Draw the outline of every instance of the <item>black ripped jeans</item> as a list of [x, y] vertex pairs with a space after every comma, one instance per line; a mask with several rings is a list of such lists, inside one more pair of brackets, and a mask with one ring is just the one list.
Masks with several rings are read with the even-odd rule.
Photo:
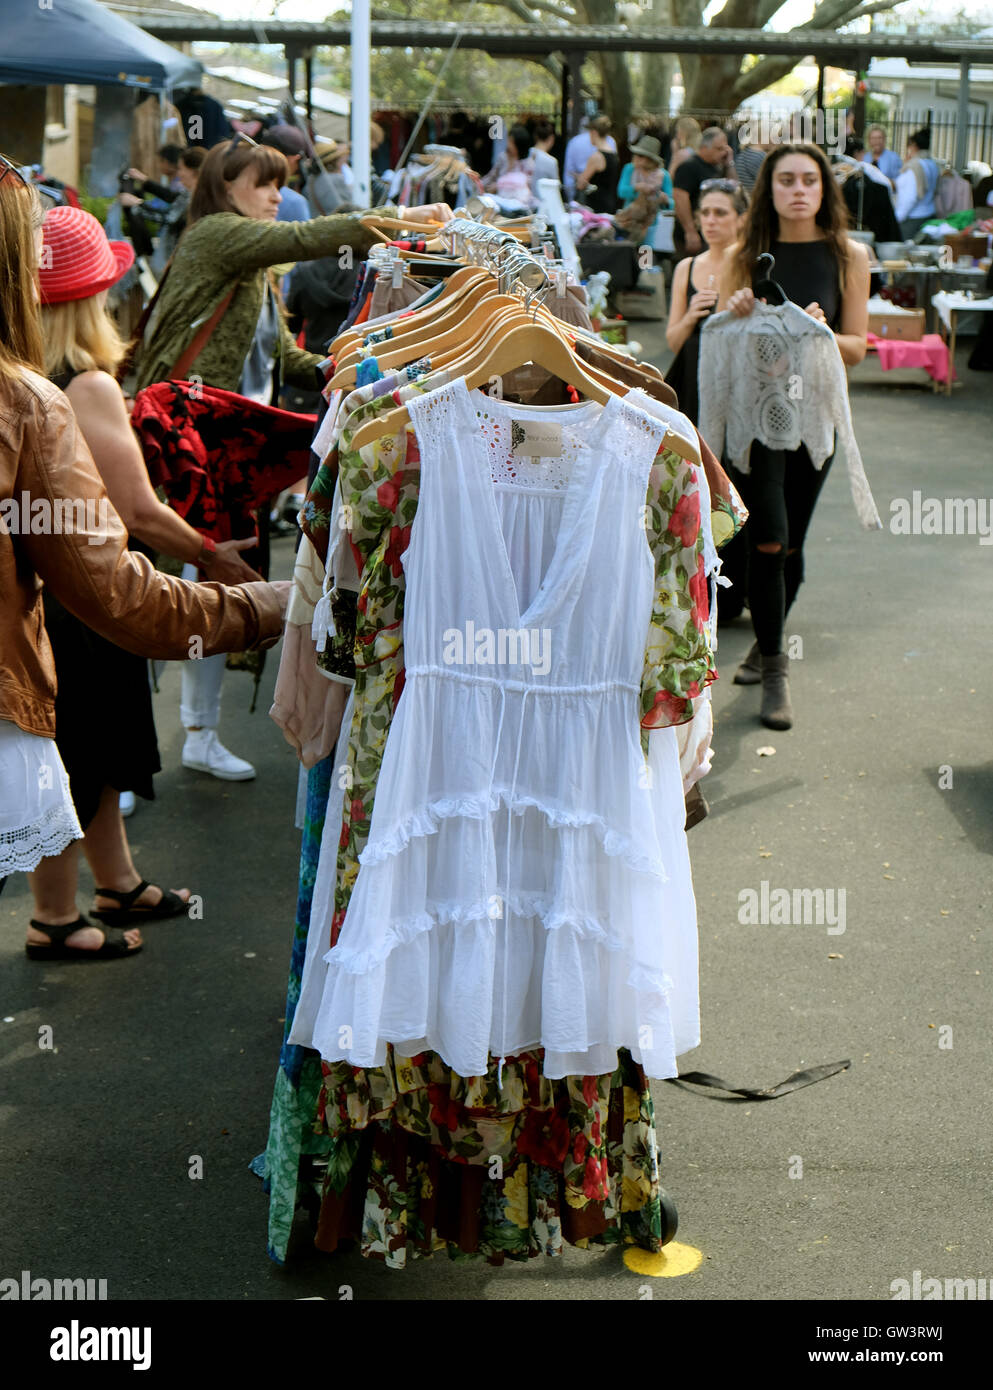
[[[742, 612], [746, 595], [760, 652], [768, 656], [781, 653], [786, 618], [804, 578], [803, 544], [815, 506], [835, 455], [831, 455], [820, 470], [814, 467], [805, 446], [795, 451], [770, 450], [756, 440], [751, 447], [749, 473], [725, 465], [750, 514], [743, 531], [724, 548], [722, 573], [733, 582], [732, 590], [720, 589], [719, 612], [724, 619], [734, 618]], [[778, 544], [780, 549], [773, 554], [757, 548], [765, 544]]]

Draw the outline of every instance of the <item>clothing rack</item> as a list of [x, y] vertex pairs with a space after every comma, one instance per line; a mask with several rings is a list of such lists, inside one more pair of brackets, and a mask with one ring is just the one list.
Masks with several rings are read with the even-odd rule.
[[498, 226], [462, 217], [455, 219], [445, 227], [443, 235], [451, 237], [451, 253], [471, 262], [485, 261], [497, 273], [501, 293], [508, 293], [512, 286], [519, 286], [534, 299], [555, 287], [565, 293], [565, 267], [563, 263], [534, 253], [510, 233]]

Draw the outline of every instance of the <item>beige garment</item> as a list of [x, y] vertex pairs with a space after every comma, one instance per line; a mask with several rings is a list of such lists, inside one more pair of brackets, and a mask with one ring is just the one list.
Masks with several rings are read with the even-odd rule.
[[544, 301], [551, 313], [563, 323], [592, 332], [593, 328], [588, 309], [588, 302], [585, 289], [579, 285], [568, 285], [566, 295], [561, 298], [553, 292], [545, 297]]
[[691, 720], [676, 727], [677, 740], [684, 794], [688, 794], [694, 785], [709, 773], [713, 755], [711, 746], [713, 735], [712, 687], [707, 687], [700, 698], [694, 702], [694, 715]]
[[166, 104], [164, 113], [159, 97], [154, 95], [141, 102], [135, 109], [132, 125], [131, 140], [131, 165], [143, 171], [153, 180], [158, 178], [158, 150], [165, 144], [175, 144], [185, 148], [187, 143], [180, 113], [170, 102]]
[[390, 276], [378, 275], [374, 286], [369, 316], [369, 320], [401, 312], [425, 293], [425, 286], [404, 275], [400, 286], [394, 290]]
[[318, 667], [316, 648], [311, 632], [314, 609], [322, 591], [324, 568], [310, 540], [305, 535], [298, 550], [293, 577], [293, 589], [287, 610], [284, 635], [270, 716], [282, 730], [286, 739], [294, 748], [303, 767], [309, 770], [334, 750], [340, 730], [341, 721], [349, 691], [345, 684], [327, 679]]

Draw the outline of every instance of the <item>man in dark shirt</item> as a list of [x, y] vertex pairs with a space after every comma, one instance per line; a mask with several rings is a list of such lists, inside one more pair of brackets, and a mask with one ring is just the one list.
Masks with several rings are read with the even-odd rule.
[[673, 179], [676, 217], [674, 237], [678, 260], [688, 254], [697, 255], [704, 249], [704, 243], [695, 225], [694, 216], [699, 200], [699, 191], [702, 183], [715, 178], [729, 177], [736, 182], [730, 146], [724, 131], [717, 127], [709, 127], [703, 131], [699, 147], [695, 154], [680, 165]]
[[176, 105], [182, 119], [188, 145], [209, 149], [223, 140], [231, 137], [232, 132], [221, 103], [198, 88], [193, 88], [179, 94], [176, 99]]

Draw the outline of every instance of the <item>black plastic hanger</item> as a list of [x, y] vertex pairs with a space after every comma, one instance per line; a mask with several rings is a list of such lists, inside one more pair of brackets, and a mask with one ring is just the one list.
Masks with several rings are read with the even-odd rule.
[[756, 298], [765, 300], [769, 305], [781, 305], [788, 302], [788, 297], [783, 289], [772, 277], [775, 267], [775, 258], [770, 252], [760, 254], [756, 262], [756, 270], [766, 272], [757, 279], [753, 279], [753, 292]]

